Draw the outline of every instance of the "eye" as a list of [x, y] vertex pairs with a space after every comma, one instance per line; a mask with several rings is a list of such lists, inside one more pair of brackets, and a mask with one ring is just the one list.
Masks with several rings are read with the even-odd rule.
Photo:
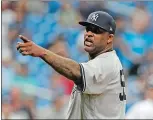
[[93, 28], [91, 26], [87, 26], [86, 29], [87, 33], [89, 31], [93, 32]]
[[96, 30], [97, 34], [105, 33], [104, 32], [106, 31], [100, 28], [97, 28], [97, 32]]
[[100, 28], [101, 27], [93, 26], [86, 26], [86, 32], [91, 31], [92, 33], [99, 34], [106, 32], [106, 31]]

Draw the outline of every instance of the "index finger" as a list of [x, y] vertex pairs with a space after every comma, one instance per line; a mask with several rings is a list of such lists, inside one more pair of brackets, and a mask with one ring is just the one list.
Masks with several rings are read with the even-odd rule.
[[29, 39], [22, 35], [19, 35], [19, 38], [22, 39], [25, 43], [31, 40], [29, 40]]

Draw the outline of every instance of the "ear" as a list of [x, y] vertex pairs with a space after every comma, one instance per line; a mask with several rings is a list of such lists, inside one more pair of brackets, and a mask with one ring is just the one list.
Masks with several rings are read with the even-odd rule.
[[108, 39], [107, 44], [111, 43], [113, 41], [114, 35], [113, 34], [109, 34], [108, 37]]

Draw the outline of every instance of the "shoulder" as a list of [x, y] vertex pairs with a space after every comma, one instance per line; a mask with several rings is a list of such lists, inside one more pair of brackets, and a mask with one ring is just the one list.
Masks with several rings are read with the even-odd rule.
[[113, 51], [102, 54], [98, 56], [94, 59], [87, 62], [88, 63], [84, 63], [84, 65], [89, 66], [90, 66], [90, 68], [94, 69], [97, 75], [99, 72], [99, 74], [103, 73], [104, 75], [104, 73], [111, 74], [116, 74], [116, 72], [120, 72], [118, 71], [122, 69], [122, 66], [118, 57], [116, 54], [115, 50]]
[[100, 67], [107, 68], [111, 70], [118, 69], [116, 68], [121, 68], [122, 66], [118, 57], [114, 49], [113, 51], [105, 53], [97, 57], [95, 61], [98, 65], [99, 64]]

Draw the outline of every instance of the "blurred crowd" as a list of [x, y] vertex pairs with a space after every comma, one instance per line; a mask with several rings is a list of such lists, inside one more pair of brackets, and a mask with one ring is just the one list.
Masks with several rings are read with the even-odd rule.
[[[116, 21], [117, 27], [114, 43], [114, 48], [122, 63], [126, 80], [127, 94], [126, 118], [153, 118], [153, 92], [153, 15], [153, 2], [137, 2], [133, 2], [97, 1], [83, 1], [79, 0], [63, 1], [56, 0], [48, 1], [43, 0], [39, 1], [33, 0], [26, 0], [12, 1], [4, 0], [2, 3], [2, 67], [2, 119], [26, 119], [43, 118], [45, 119], [62, 118], [65, 114], [70, 94], [74, 84], [68, 79], [54, 71], [52, 68], [39, 58], [35, 58], [28, 56], [19, 55], [16, 49], [16, 44], [21, 41], [18, 37], [19, 33], [26, 36], [37, 44], [54, 52], [62, 56], [70, 58], [78, 62], [83, 62], [88, 60], [88, 54], [83, 49], [83, 42], [84, 28], [78, 25], [78, 21], [85, 20], [90, 13], [94, 11], [101, 10], [105, 11], [112, 15]], [[145, 109], [140, 110], [142, 103]], [[142, 114], [146, 114], [146, 116]]]

